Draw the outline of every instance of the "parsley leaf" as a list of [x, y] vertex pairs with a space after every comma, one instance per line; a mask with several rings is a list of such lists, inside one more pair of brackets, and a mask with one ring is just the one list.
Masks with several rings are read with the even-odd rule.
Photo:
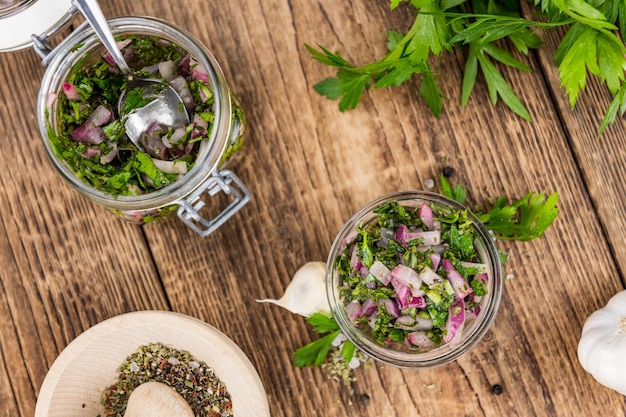
[[623, 67], [624, 61], [624, 53], [621, 48], [605, 35], [601, 34], [597, 37], [598, 65], [598, 74], [602, 82], [606, 83], [607, 87], [611, 93], [615, 96], [620, 88], [625, 79]]
[[155, 99], [152, 98], [148, 99], [144, 97], [145, 88], [138, 87], [128, 91], [126, 96], [126, 100], [124, 104], [123, 114], [128, 114], [131, 110], [143, 107]]
[[[313, 365], [320, 366], [326, 359], [334, 340], [340, 332], [339, 326], [333, 318], [320, 313], [314, 313], [306, 319], [316, 332], [326, 335], [298, 349], [294, 354], [294, 365], [300, 367], [305, 367]], [[341, 354], [346, 362], [350, 361], [354, 355], [355, 346], [347, 339], [341, 349]]]
[[475, 255], [476, 251], [474, 245], [474, 240], [475, 236], [470, 233], [465, 233], [454, 225], [452, 225], [449, 231], [445, 233], [448, 235], [443, 239], [450, 242], [449, 246], [455, 253], [459, 253], [464, 259], [471, 259]]
[[597, 60], [597, 32], [589, 28], [584, 28], [570, 47], [563, 59], [558, 67], [561, 79], [561, 86], [565, 87], [572, 108], [574, 107], [581, 89], [584, 89], [586, 84], [587, 70], [593, 74], [598, 75], [599, 71]]
[[525, 197], [513, 204], [518, 208], [519, 218], [519, 223], [522, 233], [525, 233], [527, 237], [522, 238], [521, 233], [513, 236], [507, 236], [507, 238], [519, 240], [529, 240], [541, 237], [546, 229], [552, 224], [558, 215], [559, 210], [556, 206], [558, 202], [558, 193], [554, 193], [547, 197], [541, 193], [539, 194], [532, 192]]
[[454, 188], [443, 174], [440, 177], [442, 193], [449, 198], [461, 204], [465, 203], [466, 194], [466, 190], [461, 184], [457, 184]]
[[316, 332], [321, 333], [325, 333], [334, 331], [339, 329], [338, 325], [332, 316], [328, 316], [320, 313], [315, 313], [308, 317], [307, 321], [313, 328]]
[[622, 84], [611, 103], [604, 117], [599, 130], [598, 136], [600, 136], [602, 133], [608, 126], [613, 124], [617, 116], [618, 112], [623, 116], [626, 111], [626, 84]]
[[155, 163], [152, 160], [146, 153], [142, 152], [136, 152], [134, 155], [135, 160], [134, 167], [137, 171], [146, 175], [155, 184], [160, 186], [167, 185], [173, 181], [169, 177], [156, 167]]
[[526, 120], [531, 120], [530, 116], [526, 108], [519, 100], [504, 78], [491, 61], [483, 52], [488, 50], [484, 48], [476, 53], [476, 57], [484, 74], [492, 104], [495, 105], [498, 100], [498, 96], [500, 96], [506, 105], [515, 113]]
[[340, 330], [337, 330], [312, 342], [298, 349], [294, 354], [294, 364], [298, 367], [305, 367], [313, 365], [318, 366], [324, 362], [327, 356], [333, 341], [340, 332]]
[[499, 198], [493, 208], [488, 212], [479, 216], [489, 230], [493, 231], [497, 238], [505, 240], [513, 240], [526, 241], [541, 237], [549, 225], [551, 225], [558, 215], [558, 209], [555, 204], [558, 202], [558, 193], [554, 193], [547, 198], [542, 194], [531, 193], [509, 206], [505, 205], [507, 201], [503, 196]]
[[443, 107], [443, 94], [437, 85], [436, 80], [436, 75], [430, 70], [430, 66], [426, 65], [429, 69], [422, 71], [422, 82], [419, 89], [420, 98], [424, 99], [434, 115], [438, 117], [441, 112]]

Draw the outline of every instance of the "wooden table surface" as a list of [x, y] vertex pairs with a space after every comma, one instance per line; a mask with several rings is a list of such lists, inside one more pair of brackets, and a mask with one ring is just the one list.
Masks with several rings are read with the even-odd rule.
[[[591, 81], [574, 111], [569, 108], [552, 61], [560, 33], [543, 33], [546, 46], [528, 57], [531, 74], [502, 70], [533, 116], [529, 124], [499, 105], [492, 107], [482, 81], [465, 109], [459, 105], [463, 56], [450, 54], [440, 69], [442, 90], [449, 98], [440, 117], [435, 119], [417, 96], [415, 82], [391, 89], [367, 91], [358, 109], [340, 114], [336, 103], [319, 96], [311, 87], [334, 72], [311, 59], [304, 44], [320, 44], [343, 53], [354, 62], [365, 63], [384, 56], [387, 29], [406, 30], [413, 21], [408, 7], [389, 12], [388, 2], [339, 2], [331, 0], [233, 0], [222, 2], [191, 0], [186, 2], [101, 0], [106, 16], [149, 15], [163, 18], [193, 32], [213, 51], [248, 116], [249, 138], [235, 171], [254, 194], [250, 203], [215, 233], [201, 239], [177, 219], [142, 227], [122, 222], [68, 187], [49, 162], [37, 130], [36, 99], [44, 69], [33, 49], [0, 54], [0, 152], [3, 162], [0, 177], [0, 416], [32, 416], [43, 379], [57, 356], [81, 332], [110, 317], [137, 310], [170, 310], [196, 317], [220, 329], [240, 346], [260, 373], [273, 416], [626, 416], [626, 398], [598, 384], [578, 363], [576, 351], [583, 320], [625, 286], [626, 236], [626, 123], [621, 119], [598, 140], [596, 132], [610, 96], [595, 80]], [[393, 191], [424, 189], [428, 179], [437, 179], [446, 165], [456, 170], [450, 181], [467, 186], [471, 204], [481, 204], [503, 193], [516, 199], [531, 191], [560, 194], [560, 216], [542, 239], [526, 243], [497, 243], [510, 256], [505, 268], [508, 278], [499, 312], [489, 333], [469, 354], [445, 366], [420, 372], [377, 364], [356, 371], [357, 382], [348, 388], [316, 368], [297, 369], [292, 362], [293, 351], [317, 337], [303, 318], [273, 305], [255, 303], [256, 298], [279, 298], [294, 272], [307, 261], [325, 261], [335, 233], [351, 214], [370, 200]], [[496, 383], [504, 389], [499, 396], [491, 391]]]

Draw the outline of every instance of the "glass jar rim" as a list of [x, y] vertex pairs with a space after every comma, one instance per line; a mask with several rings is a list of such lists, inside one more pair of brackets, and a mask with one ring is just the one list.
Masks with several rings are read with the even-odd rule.
[[113, 34], [130, 34], [160, 37], [176, 44], [196, 58], [206, 69], [215, 99], [214, 109], [215, 119], [210, 137], [205, 148], [201, 149], [194, 165], [184, 177], [163, 188], [145, 194], [134, 196], [114, 196], [96, 189], [83, 182], [56, 154], [48, 137], [48, 122], [53, 123], [50, 128], [54, 128], [54, 121], [48, 119], [53, 116], [48, 103], [50, 93], [58, 92], [61, 84], [74, 65], [96, 48], [102, 47], [98, 37], [85, 22], [60, 43], [51, 53], [38, 98], [37, 111], [39, 130], [48, 154], [53, 163], [65, 179], [75, 188], [97, 203], [112, 208], [122, 210], [139, 210], [156, 208], [170, 204], [189, 195], [209, 179], [218, 168], [221, 157], [225, 151], [230, 133], [232, 118], [232, 100], [222, 71], [216, 59], [210, 52], [195, 36], [183, 29], [159, 18], [126, 16], [108, 19]]
[[[326, 266], [326, 295], [333, 315], [344, 335], [361, 351], [368, 356], [380, 362], [402, 368], [424, 369], [442, 365], [453, 361], [473, 348], [482, 338], [493, 322], [500, 303], [502, 292], [502, 266], [494, 240], [480, 220], [465, 206], [445, 196], [427, 191], [402, 191], [380, 197], [368, 203], [351, 216], [337, 234], [330, 250]], [[466, 211], [480, 239], [480, 244], [484, 245], [482, 256], [489, 265], [491, 274], [489, 281], [491, 286], [487, 301], [467, 333], [464, 331], [461, 341], [455, 344], [448, 343], [426, 352], [415, 352], [401, 351], [384, 347], [369, 338], [355, 326], [349, 318], [337, 291], [338, 275], [335, 266], [335, 259], [342, 249], [342, 243], [347, 235], [366, 220], [370, 221], [378, 216], [372, 210], [390, 201], [407, 202], [422, 202], [433, 203]]]

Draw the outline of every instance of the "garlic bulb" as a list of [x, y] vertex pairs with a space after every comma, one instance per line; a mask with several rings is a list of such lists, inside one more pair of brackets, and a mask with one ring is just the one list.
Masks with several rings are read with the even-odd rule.
[[615, 390], [623, 395], [626, 395], [626, 289], [615, 295], [608, 301], [607, 305], [591, 314], [586, 321], [583, 328], [578, 347], [578, 357], [582, 367], [594, 377], [600, 383]]
[[307, 317], [315, 313], [319, 313], [330, 314], [330, 308], [326, 297], [325, 280], [325, 264], [321, 262], [309, 262], [302, 266], [294, 275], [291, 282], [280, 299], [269, 299], [255, 300], [258, 302], [266, 302], [278, 305], [294, 313]]

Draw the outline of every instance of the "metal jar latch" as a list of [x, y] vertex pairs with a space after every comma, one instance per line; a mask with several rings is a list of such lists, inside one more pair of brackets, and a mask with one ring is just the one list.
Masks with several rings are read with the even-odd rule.
[[[249, 191], [237, 176], [229, 170], [222, 170], [212, 175], [203, 186], [199, 188], [184, 200], [178, 202], [179, 206], [177, 213], [178, 217], [189, 227], [198, 234], [203, 237], [207, 236], [213, 232], [223, 224], [246, 204], [250, 201], [251, 194]], [[231, 197], [230, 203], [219, 213], [211, 219], [203, 217], [200, 212], [206, 204], [202, 199], [203, 194], [206, 192], [212, 197], [221, 191]]]

